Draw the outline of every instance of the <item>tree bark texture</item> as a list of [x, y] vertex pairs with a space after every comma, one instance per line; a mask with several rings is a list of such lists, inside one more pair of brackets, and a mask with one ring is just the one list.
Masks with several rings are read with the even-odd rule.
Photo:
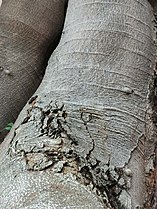
[[68, 208], [86, 209], [87, 208], [126, 209], [151, 208], [153, 204], [152, 199], [155, 186], [154, 168], [155, 148], [156, 139], [153, 118], [154, 75], [155, 65], [155, 56], [153, 22], [153, 11], [147, 0], [69, 0], [66, 20], [62, 34], [61, 41], [51, 57], [43, 80], [40, 86], [19, 116], [12, 131], [1, 146], [0, 158], [1, 162], [0, 169], [0, 204], [5, 208], [53, 208], [57, 209]]
[[[54, 50], [59, 40], [63, 25], [65, 13], [65, 6], [66, 0], [57, 1], [47, 0], [42, 1], [38, 0], [33, 1], [29, 0], [3, 0], [3, 3], [0, 9], [0, 103], [1, 109], [0, 126], [0, 130], [4, 128], [9, 122], [14, 122], [22, 108], [30, 97], [35, 91], [40, 83], [44, 73], [50, 53]], [[2, 134], [0, 134], [0, 142], [2, 139]]]

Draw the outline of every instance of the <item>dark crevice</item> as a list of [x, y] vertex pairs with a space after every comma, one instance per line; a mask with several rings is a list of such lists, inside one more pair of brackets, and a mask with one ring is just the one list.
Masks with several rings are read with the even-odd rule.
[[86, 178], [88, 181], [87, 185], [90, 183], [88, 182], [92, 182], [93, 186], [93, 188], [96, 188], [99, 194], [102, 198], [104, 202], [105, 205], [106, 203], [106, 194], [110, 205], [111, 205], [112, 208], [117, 209], [126, 209], [125, 206], [123, 206], [119, 200], [120, 194], [121, 196], [122, 191], [127, 189], [125, 184], [123, 185], [122, 186], [119, 182], [122, 177], [123, 179], [123, 172], [119, 172], [119, 170], [115, 168], [115, 170], [114, 170], [117, 175], [117, 177], [114, 177], [110, 168], [104, 173], [104, 171], [100, 168], [99, 167], [99, 161], [96, 166], [93, 169], [89, 164], [81, 168], [80, 172], [84, 178]]
[[[42, 77], [44, 76], [46, 68], [48, 64], [48, 61], [53, 52], [57, 47], [59, 43], [61, 38], [64, 25], [65, 20], [64, 18], [63, 26], [62, 24], [62, 29], [60, 34], [54, 38], [54, 36], [52, 39], [53, 41], [49, 43], [49, 45], [47, 49], [47, 50], [44, 55], [45, 57], [44, 61], [42, 65], [43, 68], [42, 73]], [[63, 0], [65, 1], [64, 16], [65, 17], [66, 17], [66, 14], [68, 6], [68, 0]]]
[[[152, 158], [153, 162], [153, 169], [150, 169], [148, 174], [146, 176], [147, 195], [146, 201], [144, 205], [144, 208], [151, 209], [156, 209], [157, 207], [157, 143], [154, 142], [154, 151], [150, 158]], [[154, 13], [154, 31], [156, 34], [156, 38], [154, 41], [154, 43], [156, 51], [156, 64], [154, 72], [154, 78], [153, 76], [154, 81], [153, 86], [150, 93], [149, 97], [150, 105], [151, 103], [152, 112], [151, 119], [153, 123], [154, 127], [153, 126], [154, 130], [155, 133], [157, 130], [157, 17]], [[156, 0], [154, 1], [150, 1], [150, 2], [154, 8], [155, 5], [157, 5]], [[156, 140], [156, 133], [154, 135], [155, 139], [153, 140]]]
[[[152, 116], [153, 123], [155, 126], [156, 132], [157, 130], [157, 15], [153, 15], [155, 16], [155, 27], [154, 25], [156, 36], [155, 44], [156, 50], [156, 65], [154, 73], [154, 82], [152, 94], [151, 93], [150, 99], [152, 102], [153, 115]], [[149, 202], [148, 204], [149, 208], [156, 209], [157, 207], [157, 142], [155, 143], [154, 154], [154, 170], [150, 171], [150, 180], [152, 175], [153, 176], [152, 178], [153, 180], [150, 197], [149, 198]], [[154, 5], [152, 6], [157, 6], [157, 2], [155, 1], [153, 1]], [[154, 12], [155, 14], [155, 11]]]
[[[156, 209], [157, 207], [157, 143], [155, 143], [154, 156], [154, 170], [150, 170], [150, 177], [148, 178], [152, 179], [153, 183], [151, 190], [152, 191], [149, 198], [149, 202], [148, 204], [149, 208]], [[155, 124], [156, 131], [157, 129], [157, 75], [155, 70], [154, 75], [154, 86], [152, 94], [152, 99], [153, 113], [152, 118], [154, 126]], [[157, 62], [156, 64], [156, 70], [157, 68]]]

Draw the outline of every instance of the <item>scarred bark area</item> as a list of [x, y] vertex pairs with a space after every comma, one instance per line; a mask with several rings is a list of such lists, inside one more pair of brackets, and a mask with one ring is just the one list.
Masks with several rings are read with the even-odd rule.
[[65, 25], [60, 43], [51, 58], [43, 81], [40, 87], [21, 113], [12, 131], [2, 145], [1, 159], [0, 182], [3, 182], [0, 190], [2, 194], [0, 198], [0, 204], [8, 207], [25, 208], [101, 208], [128, 209], [143, 208], [147, 194], [144, 175], [146, 166], [148, 174], [150, 171], [151, 155], [154, 151], [154, 129], [152, 118], [152, 106], [150, 102], [150, 96], [153, 89], [155, 55], [153, 40], [153, 14], [150, 6], [146, 0], [99, 0], [70, 0]]
[[[0, 105], [1, 109], [0, 122], [0, 131], [10, 122], [14, 122], [23, 107], [35, 91], [40, 83], [47, 65], [48, 58], [58, 43], [63, 25], [65, 13], [65, 8], [66, 0], [56, 1], [48, 0], [44, 1], [36, 0], [37, 1], [23, 0], [19, 1], [15, 0], [4, 0], [0, 9]], [[0, 132], [0, 140], [1, 142], [3, 137]]]

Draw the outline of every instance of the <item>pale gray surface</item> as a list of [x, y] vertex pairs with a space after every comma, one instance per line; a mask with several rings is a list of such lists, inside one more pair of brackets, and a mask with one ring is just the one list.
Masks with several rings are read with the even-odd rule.
[[[154, 56], [152, 22], [152, 10], [147, 0], [123, 0], [115, 1], [101, 0], [97, 1], [91, 0], [70, 0], [64, 29], [61, 41], [51, 58], [43, 81], [35, 95], [39, 95], [36, 102], [26, 106], [18, 119], [14, 138], [13, 132], [9, 135], [7, 140], [11, 140], [10, 151], [11, 161], [6, 159], [7, 144], [3, 144], [3, 152], [1, 156], [0, 182], [4, 182], [0, 185], [1, 204], [10, 208], [14, 205], [18, 208], [26, 208], [23, 204], [32, 191], [38, 192], [40, 198], [34, 199], [29, 203], [29, 208], [41, 208], [45, 207], [58, 209], [77, 208], [103, 208], [101, 196], [96, 196], [92, 185], [106, 186], [106, 182], [113, 183], [105, 173], [108, 169], [116, 182], [119, 176], [115, 171], [115, 167], [121, 168], [128, 167], [133, 174], [129, 177], [124, 171], [116, 189], [125, 183], [125, 187], [118, 199], [126, 209], [133, 209], [137, 206], [142, 206], [145, 200], [144, 167], [144, 144], [146, 138], [148, 142], [153, 139], [151, 133], [151, 121], [148, 117], [150, 113], [149, 96], [153, 80]], [[81, 171], [85, 167], [89, 168], [92, 175], [91, 179], [83, 177]], [[80, 158], [80, 163], [73, 155], [69, 161], [68, 155], [71, 150]], [[61, 131], [58, 135], [50, 134], [51, 129]], [[48, 151], [56, 156], [50, 157], [46, 154]], [[48, 189], [52, 182], [56, 188]], [[52, 113], [56, 108], [61, 108], [57, 113]], [[49, 124], [48, 121], [51, 116], [55, 116]], [[59, 155], [55, 153], [60, 153], [61, 159], [57, 162]], [[74, 195], [70, 194], [75, 187]], [[40, 188], [48, 188], [47, 192]], [[102, 197], [106, 195], [104, 189]], [[86, 201], [81, 201], [84, 196]], [[25, 117], [25, 123], [21, 123]], [[36, 171], [40, 168], [44, 171]], [[100, 169], [98, 173], [95, 168]], [[79, 183], [75, 178], [79, 178]], [[67, 185], [68, 190], [64, 190]], [[68, 163], [69, 167], [64, 166]], [[85, 187], [86, 182], [89, 186]]]

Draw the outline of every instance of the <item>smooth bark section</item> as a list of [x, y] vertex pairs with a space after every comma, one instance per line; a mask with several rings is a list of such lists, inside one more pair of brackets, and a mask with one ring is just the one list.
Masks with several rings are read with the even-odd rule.
[[[55, 198], [50, 208], [64, 208], [66, 199], [70, 200], [66, 204], [66, 208], [112, 208], [116, 209], [123, 208], [128, 209], [143, 208], [147, 191], [144, 178], [145, 170], [145, 155], [146, 149], [145, 142], [152, 142], [151, 147], [155, 144], [150, 133], [151, 122], [150, 93], [153, 87], [154, 65], [154, 52], [152, 19], [153, 19], [152, 9], [147, 0], [101, 0], [97, 1], [89, 0], [69, 0], [67, 15], [62, 37], [59, 45], [50, 59], [44, 79], [34, 96], [21, 113], [14, 128], [3, 145], [3, 154], [1, 151], [0, 182], [3, 182], [2, 188], [3, 194], [0, 204], [8, 207], [27, 208], [33, 208], [37, 201], [39, 208], [49, 207], [47, 200]], [[72, 190], [71, 184], [67, 184], [66, 177], [76, 185], [78, 190], [74, 196], [69, 195]], [[36, 197], [27, 202], [27, 207], [19, 204], [28, 198], [34, 188]], [[80, 207], [76, 200], [83, 196], [88, 199]], [[37, 197], [36, 191], [40, 191], [44, 198]], [[16, 194], [9, 192], [16, 187]], [[61, 188], [67, 187], [69, 188], [61, 192]], [[41, 190], [49, 185], [49, 189]], [[47, 191], [51, 191], [50, 197]], [[45, 178], [47, 183], [45, 187]]]
[[34, 1], [28, 0], [4, 0], [1, 7], [0, 14], [0, 105], [1, 109], [0, 120], [0, 131], [10, 122], [14, 122], [18, 115], [21, 109], [26, 103], [29, 98], [37, 88], [40, 83], [44, 73], [48, 58], [58, 43], [61, 33], [64, 21], [65, 14], [66, 0], [56, 1], [50, 0], [42, 1], [38, 0]]
[[[146, 120], [150, 126], [150, 117], [148, 120], [149, 95], [150, 91], [153, 86], [154, 53], [152, 23], [153, 18], [151, 8], [146, 1], [104, 1], [94, 2], [90, 1], [81, 1], [76, 7], [73, 1], [69, 2], [69, 11], [66, 24], [64, 28], [64, 35], [56, 52], [52, 59], [48, 68], [48, 72], [53, 69], [53, 79], [49, 83], [50, 88], [46, 86], [46, 82], [51, 74], [47, 74], [41, 88], [44, 92], [48, 88], [54, 89], [50, 97], [63, 102], [68, 113], [68, 123], [72, 132], [72, 138], [74, 137], [78, 143], [77, 149], [80, 150], [79, 155], [90, 157], [90, 164], [96, 164], [96, 162], [101, 162], [98, 166], [103, 167], [109, 163], [111, 167], [114, 166], [120, 168], [125, 167], [131, 169], [134, 174], [133, 179], [128, 177], [128, 188], [130, 188], [130, 182], [135, 182], [131, 186], [129, 195], [123, 190], [119, 198], [127, 208], [133, 208], [144, 203], [145, 199], [145, 195], [141, 195], [141, 191], [146, 194], [144, 174], [144, 166], [145, 160], [144, 153], [146, 148], [140, 142], [145, 143], [145, 140], [153, 141], [151, 148], [154, 143], [152, 136], [146, 128]], [[137, 159], [132, 163], [131, 158]], [[106, 172], [105, 167], [102, 172]]]

